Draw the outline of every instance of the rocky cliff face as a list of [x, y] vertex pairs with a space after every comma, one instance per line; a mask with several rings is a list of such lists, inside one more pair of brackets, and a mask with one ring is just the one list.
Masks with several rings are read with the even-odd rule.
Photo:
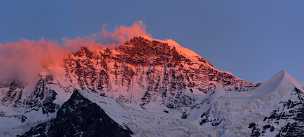
[[[40, 77], [32, 90], [26, 92], [29, 94], [24, 94], [24, 89], [26, 85], [23, 86], [13, 81], [7, 89], [5, 94], [1, 99], [2, 104], [18, 106], [25, 106], [36, 110], [41, 107], [45, 113], [52, 112], [56, 106], [53, 102], [56, 98], [58, 92], [70, 92], [75, 88], [88, 90], [103, 96], [110, 96], [121, 100], [127, 103], [135, 103], [144, 106], [152, 101], [160, 100], [168, 107], [173, 108], [192, 105], [195, 100], [193, 96], [200, 94], [208, 94], [218, 88], [224, 88], [225, 90], [244, 91], [252, 88], [256, 85], [240, 79], [231, 74], [217, 69], [206, 60], [195, 53], [171, 41], [149, 40], [142, 37], [134, 37], [120, 46], [113, 48], [103, 48], [92, 50], [88, 48], [84, 47], [78, 51], [65, 56], [63, 69], [65, 76], [58, 76], [55, 74], [48, 74]], [[53, 84], [60, 88], [54, 89]]]
[[240, 79], [226, 72], [220, 71], [204, 59], [195, 53], [177, 45], [163, 41], [149, 40], [139, 37], [135, 37], [118, 47], [110, 49], [106, 48], [96, 51], [92, 51], [87, 48], [82, 48], [78, 51], [68, 56], [65, 60], [65, 69], [67, 78], [75, 85], [79, 85], [80, 89], [88, 89], [101, 95], [116, 96], [121, 98], [128, 102], [138, 101], [143, 106], [148, 103], [154, 98], [161, 97], [163, 102], [170, 107], [175, 107], [189, 105], [193, 102], [190, 96], [194, 94], [206, 94], [213, 91], [218, 87], [222, 87], [228, 90], [232, 90], [243, 91], [253, 87], [255, 85]]
[[34, 91], [26, 98], [25, 99], [23, 105], [26, 107], [31, 109], [32, 110], [37, 110], [41, 109], [43, 113], [54, 113], [59, 106], [58, 104], [54, 103], [55, 100], [58, 93], [53, 89], [50, 86], [50, 84], [52, 84], [53, 79], [51, 75], [47, 75], [45, 76], [41, 76], [41, 77], [36, 84], [35, 87]]
[[23, 87], [24, 88], [22, 84], [21, 83], [21, 82], [16, 81], [12, 81], [9, 85], [7, 90], [5, 92], [3, 97], [1, 101], [2, 104], [7, 105], [11, 105], [15, 106], [20, 104], [21, 103], [21, 99], [23, 91]]
[[22, 83], [18, 81], [14, 81], [10, 83], [8, 87], [4, 87], [0, 88], [0, 91], [3, 92], [0, 98], [1, 98], [0, 107], [1, 107], [0, 114], [0, 118], [6, 118], [15, 121], [19, 121], [16, 123], [26, 123], [34, 117], [41, 119], [48, 119], [48, 117], [56, 113], [61, 104], [54, 101], [57, 99], [58, 93], [63, 91], [57, 88], [55, 92], [55, 86], [56, 88], [54, 81], [50, 75], [42, 76], [42, 74], [35, 85], [34, 83], [34, 88], [30, 90]]
[[291, 91], [286, 91], [291, 93], [289, 98], [285, 100], [280, 102], [279, 106], [272, 111], [268, 116], [264, 117], [263, 122], [259, 123], [257, 123], [253, 122], [249, 124], [249, 128], [252, 129], [251, 137], [265, 137], [269, 136], [284, 137], [297, 137], [304, 136], [304, 94], [303, 90], [296, 87]]

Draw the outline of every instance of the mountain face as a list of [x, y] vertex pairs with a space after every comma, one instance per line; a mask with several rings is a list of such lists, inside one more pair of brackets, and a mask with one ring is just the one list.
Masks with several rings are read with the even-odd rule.
[[204, 59], [192, 51], [175, 44], [170, 45], [164, 41], [148, 40], [141, 37], [135, 37], [117, 48], [111, 49], [107, 48], [96, 51], [91, 51], [87, 48], [82, 48], [78, 51], [68, 56], [65, 60], [65, 70], [68, 80], [83, 89], [87, 89], [100, 94], [108, 96], [115, 96], [120, 98], [127, 102], [136, 102], [143, 106], [149, 103], [154, 98], [161, 97], [161, 99], [167, 106], [172, 108], [190, 105], [194, 102], [190, 95], [197, 94], [205, 94], [214, 91], [219, 85], [227, 90], [235, 90], [242, 91], [254, 87], [254, 84], [239, 79], [231, 74], [218, 70]]
[[303, 135], [302, 116], [303, 99], [304, 93], [301, 85], [285, 71], [282, 71], [274, 76], [272, 79], [265, 82], [260, 86], [250, 92], [233, 94], [219, 94], [215, 93], [214, 97], [209, 97], [205, 104], [200, 106], [207, 106], [203, 110], [204, 113], [201, 116], [201, 125], [206, 128], [216, 127], [216, 132], [221, 134], [221, 136], [229, 136], [272, 137], [297, 137]]
[[4, 104], [9, 105], [11, 104], [16, 105], [20, 104], [20, 100], [22, 96], [23, 88], [22, 84], [20, 82], [16, 81], [12, 81], [9, 85], [7, 91], [3, 97], [1, 101]]
[[34, 91], [32, 92], [30, 96], [27, 97], [24, 101], [24, 105], [32, 109], [36, 109], [37, 110], [41, 108], [42, 112], [45, 113], [54, 113], [56, 109], [57, 107], [58, 109], [58, 104], [53, 103], [56, 99], [57, 94], [55, 90], [51, 89], [49, 86], [50, 83], [51, 85], [52, 77], [48, 75], [48, 76], [41, 77], [36, 84], [35, 87]]
[[[283, 99], [281, 99], [277, 106], [269, 113], [264, 117], [263, 121], [259, 122], [254, 122], [250, 123], [249, 128], [252, 129], [251, 137], [265, 137], [269, 136], [284, 137], [297, 137], [304, 136], [304, 122], [303, 116], [304, 112], [304, 96], [303, 92], [304, 92], [301, 88], [300, 84], [295, 84], [295, 80], [291, 78], [291, 76], [286, 76], [285, 81], [294, 82], [289, 84], [294, 84], [294, 88], [290, 87], [290, 89], [286, 91]], [[287, 75], [289, 74], [285, 74], [283, 75]]]
[[293, 99], [291, 98], [286, 101], [282, 101], [278, 107], [272, 111], [269, 115], [264, 118], [262, 122], [258, 124], [254, 122], [253, 122], [249, 124], [249, 128], [252, 129], [251, 137], [258, 137], [275, 135], [277, 137], [297, 137], [304, 136], [304, 127], [303, 123], [304, 121], [303, 117], [304, 113], [304, 104], [303, 100], [304, 98], [303, 91], [297, 88], [296, 88], [291, 92], [293, 95]]
[[125, 129], [120, 125], [114, 121], [96, 104], [85, 98], [76, 90], [71, 96], [69, 100], [63, 104], [61, 108], [58, 110], [56, 118], [44, 123], [38, 125], [30, 130], [20, 137], [34, 137], [32, 136], [39, 137], [131, 137], [132, 131]]
[[17, 80], [13, 81], [1, 82], [0, 87], [0, 124], [0, 133], [0, 137], [10, 137], [14, 136], [25, 137], [58, 137], [63, 136], [74, 137], [121, 137], [215, 137], [290, 137], [303, 136], [303, 86], [285, 71], [279, 73], [269, 80], [257, 85], [241, 79], [227, 72], [218, 69], [196, 53], [183, 47], [171, 40], [153, 40], [140, 37], [135, 37], [114, 48], [94, 48], [84, 47], [73, 53], [68, 54], [64, 59], [59, 73], [51, 73], [54, 71], [38, 72], [39, 77], [35, 83], [26, 84]]

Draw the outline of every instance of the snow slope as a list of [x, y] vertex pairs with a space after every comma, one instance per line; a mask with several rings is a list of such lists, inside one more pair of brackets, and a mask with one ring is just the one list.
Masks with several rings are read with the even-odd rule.
[[[85, 91], [81, 94], [96, 103], [107, 112], [106, 113], [116, 121], [122, 125], [127, 125], [135, 134], [132, 136], [139, 137], [170, 137], [174, 136], [181, 137], [199, 137], [203, 136], [218, 137], [239, 137], [250, 136], [252, 133], [252, 129], [248, 128], [251, 123], [263, 123], [265, 118], [269, 116], [274, 110], [281, 106], [281, 102], [289, 100], [297, 100], [297, 96], [293, 93], [295, 88], [300, 89], [302, 86], [291, 76], [285, 71], [281, 71], [270, 79], [254, 90], [246, 92], [232, 92], [224, 91], [221, 89], [205, 96], [199, 96], [195, 105], [188, 107], [184, 107], [180, 109], [168, 109], [163, 104], [154, 102], [149, 105], [144, 109], [138, 106], [122, 102], [107, 97], [97, 96], [93, 93]], [[265, 135], [270, 137], [275, 136], [282, 126], [278, 125], [274, 126], [274, 131]], [[207, 117], [201, 116], [205, 114], [209, 116]], [[183, 114], [188, 115], [183, 118]], [[205, 119], [205, 123], [201, 122]]]
[[[208, 98], [208, 103], [202, 105], [204, 109], [199, 111], [206, 111], [209, 116], [206, 121], [211, 121], [203, 124], [203, 129], [210, 130], [217, 133], [217, 135], [211, 135], [218, 137], [235, 137], [250, 136], [252, 131], [248, 127], [250, 123], [263, 123], [263, 120], [271, 114], [275, 110], [283, 104], [280, 103], [290, 100], [297, 100], [298, 98], [293, 91], [296, 89], [301, 89], [302, 86], [292, 77], [285, 71], [282, 71], [277, 74], [271, 79], [265, 82], [259, 87], [249, 92], [236, 93], [234, 92], [227, 93], [223, 92], [216, 92], [213, 98]], [[212, 126], [212, 121], [222, 121], [218, 126]], [[267, 135], [270, 137], [275, 136], [276, 131], [272, 134]], [[280, 130], [279, 124], [274, 130]], [[196, 110], [191, 110], [195, 113]]]
[[[79, 92], [83, 97], [97, 104], [109, 116], [120, 125], [128, 127], [134, 133], [132, 137], [203, 137], [244, 137], [252, 135], [259, 128], [260, 136], [273, 137], [278, 134], [283, 127], [287, 124], [286, 120], [277, 125], [275, 122], [270, 123], [274, 131], [270, 132], [266, 131], [262, 133], [263, 127], [258, 126], [265, 124], [264, 119], [270, 117], [273, 111], [276, 110], [282, 106], [281, 102], [285, 102], [289, 100], [297, 101], [298, 99], [294, 93], [295, 87], [302, 91], [300, 84], [285, 71], [281, 71], [271, 79], [262, 83], [262, 85], [253, 90], [245, 92], [236, 92], [226, 91], [220, 88], [213, 92], [211, 92], [206, 95], [201, 94], [196, 96], [196, 100], [194, 104], [190, 106], [186, 106], [179, 108], [169, 108], [160, 101], [154, 101], [147, 105], [143, 108], [135, 103], [127, 103], [117, 98], [102, 96], [88, 90], [83, 90]], [[30, 119], [23, 123], [15, 119], [4, 117], [0, 117], [1, 124], [7, 122], [10, 124], [1, 125], [0, 136], [12, 136], [23, 133], [31, 127], [48, 120], [52, 119], [57, 115], [44, 115], [39, 111], [33, 111], [31, 117], [29, 114], [25, 115]], [[247, 128], [254, 123], [257, 126], [253, 128]], [[5, 110], [8, 112], [16, 113], [16, 110]]]

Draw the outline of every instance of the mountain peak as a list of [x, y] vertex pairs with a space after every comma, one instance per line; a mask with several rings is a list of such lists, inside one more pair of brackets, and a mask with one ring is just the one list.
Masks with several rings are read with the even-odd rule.
[[175, 48], [179, 54], [180, 54], [188, 58], [193, 60], [197, 60], [197, 59], [201, 58], [201, 56], [195, 52], [189, 49], [184, 47], [176, 41], [172, 39], [167, 39], [165, 40], [159, 40], [162, 42], [166, 43], [170, 46]]
[[178, 51], [177, 52], [186, 57], [193, 58], [200, 58], [200, 55], [189, 49], [184, 47], [176, 41], [172, 39], [167, 39], [163, 40], [157, 39], [148, 39], [143, 37], [137, 36], [139, 37], [134, 37], [130, 39], [130, 40], [125, 43], [126, 45], [133, 44], [138, 45], [138, 43], [141, 43], [141, 46], [146, 46], [151, 44], [151, 46], [166, 46], [170, 48], [174, 48]]
[[53, 137], [64, 136], [75, 137], [82, 136], [93, 137], [97, 136], [116, 137], [130, 137], [133, 133], [129, 128], [119, 124], [115, 121], [98, 105], [82, 95], [78, 90], [74, 90], [69, 100], [64, 103], [58, 111], [56, 117], [53, 119], [44, 123], [38, 125], [34, 127], [29, 131], [25, 133], [20, 137], [41, 136]]
[[279, 71], [276, 75], [277, 75], [284, 78], [291, 77], [289, 73], [288, 74], [287, 70], [283, 70]]
[[215, 67], [195, 52], [189, 49], [184, 47], [174, 40], [170, 39], [163, 40], [153, 39], [147, 39], [143, 37], [133, 37], [122, 45], [118, 47], [118, 51], [122, 52], [124, 56], [125, 55], [130, 56], [129, 60], [135, 60], [135, 62], [141, 62], [145, 64], [150, 64], [152, 61], [152, 64], [156, 63], [157, 64], [162, 64], [170, 62], [189, 62], [203, 64], [210, 67]]
[[286, 83], [284, 84], [288, 83], [297, 87], [301, 87], [298, 81], [285, 70], [281, 70], [281, 71], [274, 75], [271, 80], [274, 81], [275, 81], [282, 83]]
[[285, 70], [282, 70], [276, 74], [269, 80], [265, 81], [261, 86], [255, 89], [256, 93], [255, 92], [256, 96], [264, 96], [267, 94], [277, 93], [281, 96], [288, 96], [290, 93], [286, 91], [290, 91], [294, 89], [295, 88], [302, 89], [302, 87], [300, 83], [294, 78]]
[[152, 40], [141, 37], [134, 37], [121, 45], [115, 48], [101, 50], [100, 52], [92, 52], [88, 50], [84, 50], [72, 54], [65, 59], [65, 64], [66, 76], [73, 84], [78, 85], [83, 89], [88, 89], [97, 92], [104, 92], [108, 94], [117, 93], [125, 93], [121, 92], [110, 92], [113, 91], [134, 91], [132, 94], [126, 93], [127, 100], [134, 100], [134, 96], [136, 96], [137, 100], [145, 100], [153, 95], [156, 96], [162, 94], [164, 100], [171, 97], [167, 96], [175, 96], [175, 92], [181, 92], [179, 91], [201, 94], [215, 90], [216, 85], [222, 85], [226, 90], [235, 91], [247, 90], [255, 86], [254, 84], [243, 80], [229, 73], [217, 69], [205, 59], [200, 57], [198, 54], [184, 47], [172, 40]]

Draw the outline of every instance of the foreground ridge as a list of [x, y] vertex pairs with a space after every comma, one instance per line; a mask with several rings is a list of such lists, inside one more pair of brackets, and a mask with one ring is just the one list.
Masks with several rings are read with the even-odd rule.
[[39, 126], [34, 127], [29, 131], [19, 137], [30, 137], [34, 136], [45, 137], [67, 137], [65, 136], [74, 137], [102, 137], [131, 137], [132, 131], [125, 127], [123, 127], [111, 119], [98, 105], [83, 97], [79, 92], [80, 91], [75, 90], [68, 101], [64, 103], [60, 109], [58, 110], [56, 118], [48, 122], [37, 125]]

